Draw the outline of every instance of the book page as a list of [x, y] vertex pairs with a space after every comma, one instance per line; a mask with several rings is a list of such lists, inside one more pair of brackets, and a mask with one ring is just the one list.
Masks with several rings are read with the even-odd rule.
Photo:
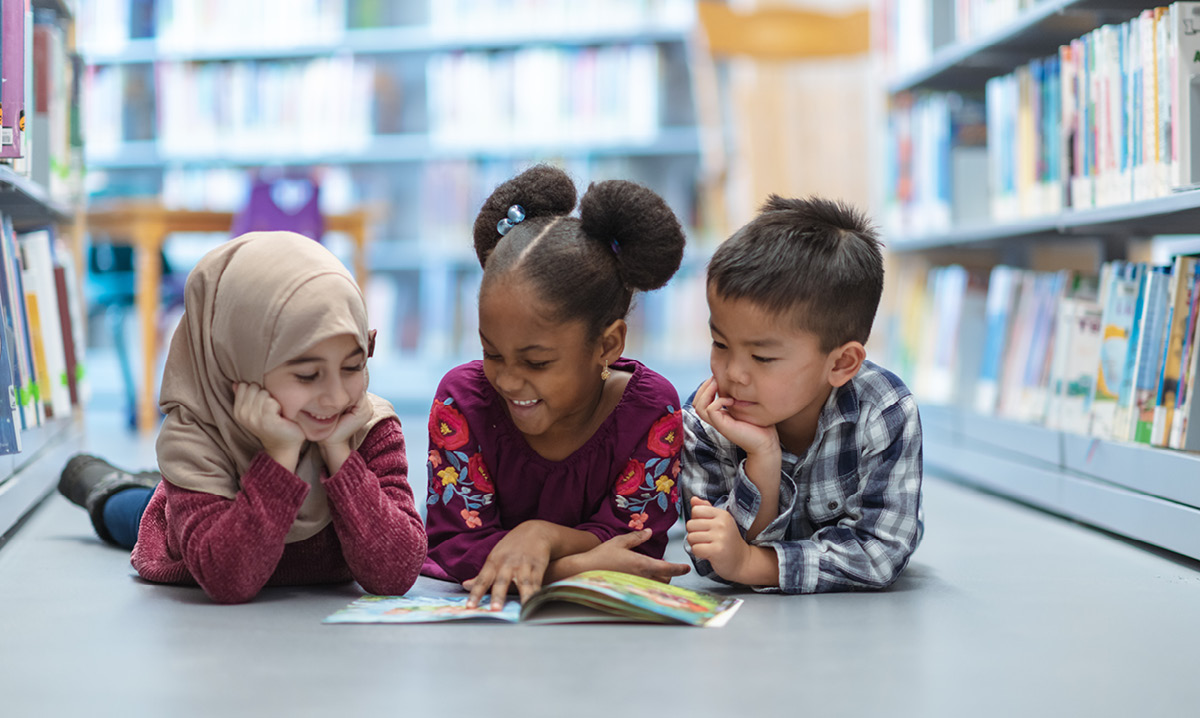
[[468, 597], [445, 597], [413, 596], [405, 597], [368, 595], [360, 598], [326, 618], [322, 623], [425, 623], [470, 620], [495, 620], [512, 623], [520, 621], [520, 604], [516, 601], [507, 601], [503, 609], [499, 611], [491, 611], [489, 598], [485, 597], [478, 608], [468, 609], [465, 605]]

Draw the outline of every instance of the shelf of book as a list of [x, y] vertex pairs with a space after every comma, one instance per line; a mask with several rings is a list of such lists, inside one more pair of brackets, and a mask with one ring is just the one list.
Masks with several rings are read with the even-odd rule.
[[1046, 54], [1046, 47], [1057, 47], [1103, 24], [1124, 22], [1152, 4], [1144, 0], [1043, 0], [982, 36], [959, 42], [951, 42], [932, 49], [927, 62], [919, 68], [898, 76], [889, 83], [889, 92], [896, 93], [914, 90], [979, 90], [987, 79], [1009, 72], [1033, 59]]
[[1200, 233], [1200, 190], [1192, 189], [1161, 197], [1105, 207], [1069, 210], [1053, 215], [998, 223], [976, 222], [953, 229], [923, 236], [898, 236], [890, 238], [889, 247], [894, 250], [909, 251], [991, 244], [1018, 240], [1025, 241], [1070, 237], [1123, 236], [1145, 237], [1163, 235]]
[[[927, 463], [935, 470], [1048, 510], [1195, 558], [1200, 558], [1200, 491], [1194, 486], [1200, 455], [1177, 450], [1197, 446], [1190, 408], [1195, 387], [1200, 277], [1191, 258], [1163, 259], [1162, 235], [1200, 235], [1200, 201], [1194, 156], [1195, 101], [1190, 90], [1196, 3], [1157, 8], [1143, 0], [1045, 0], [1028, 7], [975, 0], [880, 0], [891, 19], [882, 50], [905, 69], [891, 85], [885, 158], [890, 248], [900, 252], [890, 313], [881, 323], [892, 328], [889, 358], [918, 392], [945, 404], [924, 406]], [[954, 254], [962, 266], [936, 267], [944, 248], [1002, 250]], [[897, 9], [921, 9], [912, 34], [895, 33], [905, 21]], [[1059, 240], [1103, 238], [1103, 242], [1063, 252]], [[1037, 268], [993, 266], [997, 258]]]
[[189, 47], [170, 47], [153, 38], [129, 39], [116, 48], [85, 51], [86, 63], [93, 65], [109, 65], [163, 62], [188, 62], [297, 59], [347, 53], [357, 55], [378, 55], [511, 49], [528, 46], [583, 47], [616, 44], [659, 43], [682, 43], [690, 37], [691, 22], [684, 24], [641, 24], [635, 27], [590, 28], [576, 27], [548, 30], [524, 30], [518, 27], [499, 32], [471, 34], [448, 34], [425, 27], [399, 27], [348, 29], [338, 38], [325, 43], [303, 43], [283, 46], [218, 44]]
[[924, 459], [930, 473], [948, 476], [1070, 518], [1200, 560], [1200, 488], [1193, 479], [1200, 474], [1200, 455], [1072, 434], [945, 406], [925, 405], [920, 408], [925, 436]]

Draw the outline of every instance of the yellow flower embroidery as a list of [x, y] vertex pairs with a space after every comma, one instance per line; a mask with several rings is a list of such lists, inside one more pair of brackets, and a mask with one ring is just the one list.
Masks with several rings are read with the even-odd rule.
[[441, 471], [439, 471], [437, 475], [441, 478], [443, 487], [451, 484], [456, 484], [459, 473], [452, 466], [448, 466]]
[[662, 476], [657, 479], [655, 483], [656, 488], [659, 493], [668, 493], [676, 482], [666, 476]]

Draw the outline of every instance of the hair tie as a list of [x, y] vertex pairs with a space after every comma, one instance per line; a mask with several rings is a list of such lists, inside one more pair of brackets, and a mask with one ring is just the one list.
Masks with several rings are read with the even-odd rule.
[[614, 254], [619, 255], [620, 251], [620, 247], [619, 242], [615, 239], [613, 239], [610, 246]]
[[501, 236], [506, 235], [511, 228], [525, 219], [525, 212], [522, 206], [515, 204], [508, 207], [507, 216], [499, 221], [497, 225], [497, 230]]

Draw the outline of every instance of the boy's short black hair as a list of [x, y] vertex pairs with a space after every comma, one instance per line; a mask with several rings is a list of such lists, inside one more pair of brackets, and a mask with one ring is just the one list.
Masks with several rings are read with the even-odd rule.
[[867, 342], [883, 289], [883, 260], [878, 233], [864, 213], [845, 202], [814, 197], [796, 200], [771, 195], [757, 217], [737, 231], [716, 250], [708, 266], [707, 279], [709, 289], [725, 299], [746, 299], [768, 311], [779, 314], [791, 313], [799, 328], [816, 334], [825, 353], [849, 341]]

